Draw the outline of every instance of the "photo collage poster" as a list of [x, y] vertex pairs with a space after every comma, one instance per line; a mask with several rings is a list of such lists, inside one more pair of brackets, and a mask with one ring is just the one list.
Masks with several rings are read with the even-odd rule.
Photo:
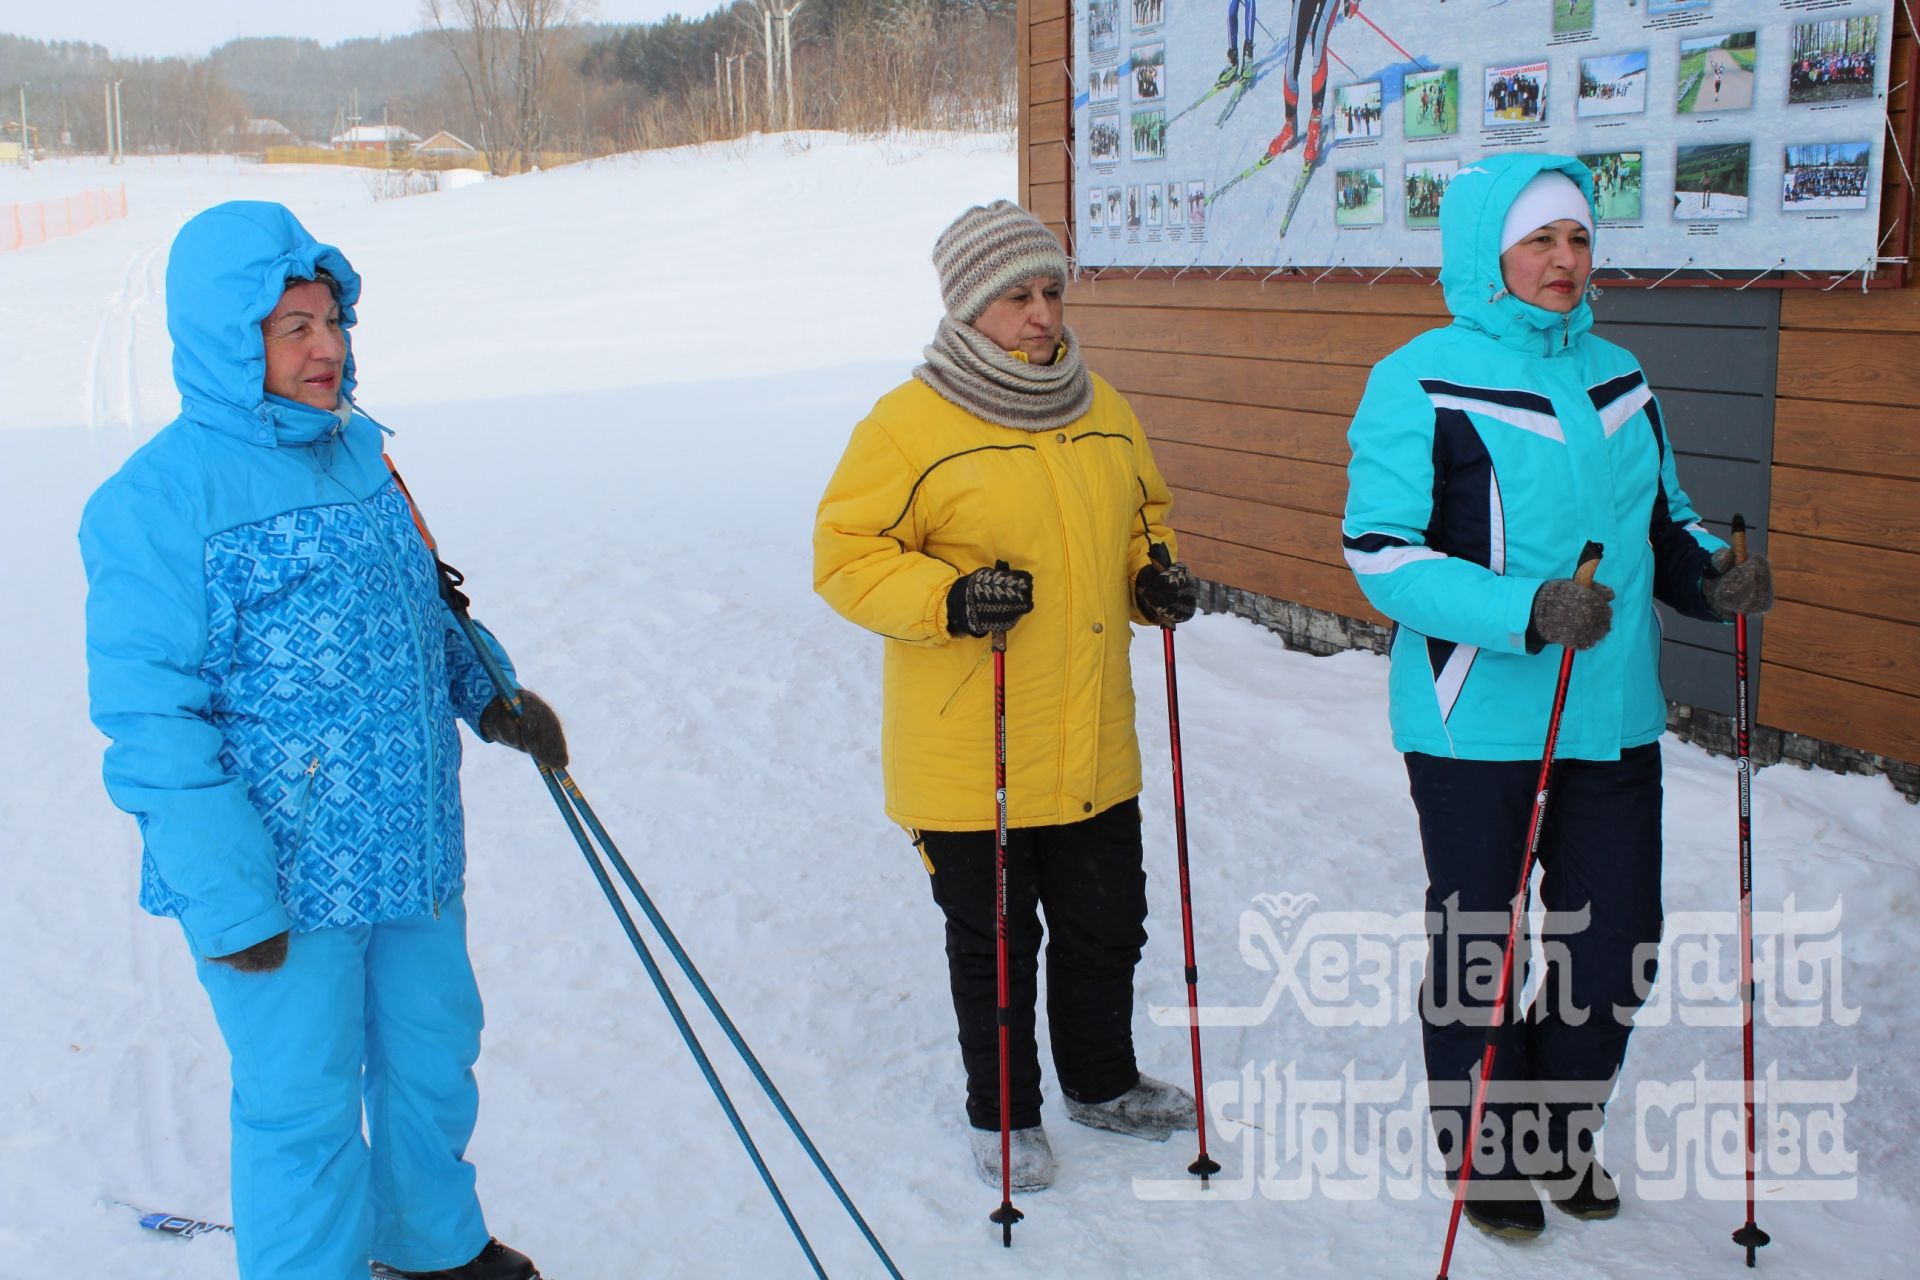
[[1083, 267], [1438, 267], [1440, 202], [1454, 173], [1482, 155], [1521, 150], [1578, 155], [1594, 174], [1598, 215], [1596, 264], [1638, 272], [1675, 269], [1858, 271], [1876, 256], [1893, 20], [1888, 0], [1074, 0], [1074, 251]]

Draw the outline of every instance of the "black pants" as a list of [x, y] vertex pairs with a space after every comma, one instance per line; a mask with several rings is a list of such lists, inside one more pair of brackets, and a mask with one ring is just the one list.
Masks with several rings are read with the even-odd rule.
[[[1527, 938], [1519, 939], [1505, 1023], [1499, 1033], [1488, 1110], [1475, 1151], [1474, 1176], [1550, 1175], [1571, 1150], [1587, 1150], [1626, 1052], [1633, 1014], [1651, 991], [1661, 927], [1661, 763], [1657, 743], [1625, 750], [1617, 763], [1570, 760], [1556, 762], [1538, 857], [1549, 954], [1542, 984], [1524, 1021], [1513, 1016], [1527, 973]], [[1472, 1079], [1477, 1079], [1538, 776], [1538, 761], [1496, 762], [1453, 760], [1412, 753], [1406, 759], [1429, 878], [1426, 907], [1433, 936], [1421, 995], [1422, 1037], [1436, 1132], [1449, 1172], [1458, 1167], [1458, 1137], [1467, 1127]], [[1449, 917], [1451, 911], [1478, 913], [1480, 919], [1462, 922]]]
[[[1053, 1061], [1062, 1091], [1077, 1102], [1098, 1103], [1121, 1095], [1139, 1079], [1131, 1038], [1133, 975], [1145, 943], [1146, 899], [1138, 802], [1130, 799], [1080, 823], [1013, 830], [1008, 835], [1007, 908], [1010, 997], [1010, 1127], [1025, 1128], [1040, 1124], [1041, 1090], [1035, 1031], [1037, 963], [1042, 933], [1037, 907], [1045, 909], [1048, 1006]], [[931, 867], [932, 896], [946, 915], [946, 952], [967, 1085], [967, 1115], [975, 1128], [996, 1130], [1000, 1127], [994, 884], [995, 832], [921, 832], [919, 843]]]

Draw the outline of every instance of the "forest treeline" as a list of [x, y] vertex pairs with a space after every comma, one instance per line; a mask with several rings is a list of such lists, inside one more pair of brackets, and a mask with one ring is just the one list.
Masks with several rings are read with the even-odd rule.
[[[247, 132], [247, 120], [274, 119], [305, 143], [323, 145], [352, 121], [403, 126], [422, 138], [443, 128], [487, 152], [499, 171], [523, 167], [526, 157], [555, 152], [588, 155], [712, 140], [755, 130], [823, 128], [861, 132], [903, 128], [1011, 129], [1015, 121], [1014, 0], [742, 0], [702, 16], [620, 27], [583, 21], [591, 6], [564, 0], [439, 0], [422, 8], [426, 30], [402, 36], [348, 40], [328, 47], [304, 38], [236, 39], [199, 58], [116, 58], [97, 42], [32, 40], [0, 33], [0, 116], [7, 137], [18, 137], [18, 85], [27, 85], [29, 121], [40, 152], [101, 152], [106, 146], [103, 83], [118, 80], [128, 154], [257, 150], [280, 139]], [[528, 35], [529, 17], [549, 25]]]

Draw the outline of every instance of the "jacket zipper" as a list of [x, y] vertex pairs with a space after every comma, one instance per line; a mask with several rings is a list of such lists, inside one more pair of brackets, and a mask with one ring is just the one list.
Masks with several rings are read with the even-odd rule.
[[305, 778], [293, 846], [293, 855], [296, 866], [303, 852], [310, 821], [317, 774], [321, 766], [321, 757], [315, 756], [304, 771]]
[[404, 566], [396, 561], [390, 541], [376, 512], [333, 474], [331, 468], [331, 447], [338, 435], [338, 428], [328, 436], [329, 458], [322, 465], [322, 471], [343, 490], [360, 510], [379, 541], [390, 569], [394, 572], [397, 591], [413, 625], [409, 629], [416, 670], [416, 682], [420, 692], [418, 706], [426, 768], [423, 775], [425, 780], [426, 844], [423, 857], [426, 896], [435, 919], [439, 919], [440, 909], [434, 877], [435, 864], [439, 855], [436, 784], [437, 774], [431, 722], [427, 709], [427, 666], [420, 639], [420, 619], [400, 584], [406, 581]]

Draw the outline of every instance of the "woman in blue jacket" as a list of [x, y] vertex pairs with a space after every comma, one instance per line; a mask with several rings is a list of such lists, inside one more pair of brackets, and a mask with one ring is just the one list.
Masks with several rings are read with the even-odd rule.
[[[1568, 156], [1513, 154], [1481, 159], [1460, 170], [1442, 201], [1443, 284], [1453, 323], [1412, 340], [1375, 366], [1351, 429], [1345, 556], [1368, 600], [1396, 623], [1389, 690], [1394, 745], [1404, 753], [1429, 877], [1426, 904], [1432, 941], [1422, 992], [1422, 1034], [1436, 1134], [1450, 1177], [1455, 1174], [1528, 825], [1562, 645], [1580, 650], [1561, 726], [1553, 795], [1538, 857], [1554, 953], [1527, 1019], [1507, 1017], [1469, 1187], [1468, 1218], [1496, 1235], [1530, 1236], [1545, 1228], [1535, 1178], [1562, 1209], [1581, 1217], [1611, 1217], [1620, 1202], [1591, 1142], [1624, 1056], [1633, 1014], [1648, 992], [1661, 925], [1661, 777], [1658, 740], [1666, 725], [1654, 600], [1703, 620], [1764, 611], [1772, 602], [1768, 568], [1758, 556], [1734, 566], [1731, 552], [1702, 526], [1679, 482], [1658, 406], [1633, 355], [1593, 334], [1587, 295], [1594, 231], [1591, 174]], [[1588, 539], [1605, 546], [1594, 586], [1572, 580], [1577, 558]]]
[[361, 281], [338, 249], [316, 242], [283, 206], [239, 201], [202, 212], [178, 233], [167, 268], [168, 323], [182, 411], [93, 495], [82, 519], [91, 715], [110, 740], [103, 772], [112, 801], [138, 819], [143, 838], [142, 906], [180, 921], [232, 1059], [232, 1204], [241, 1277], [247, 1280], [365, 1280], [372, 1259], [403, 1275], [516, 1280], [537, 1276], [526, 1257], [490, 1239], [463, 1154], [478, 1111], [473, 1073], [483, 1016], [465, 942], [459, 715], [482, 733], [560, 765], [567, 756], [558, 718], [535, 698], [521, 720], [508, 712], [439, 592], [436, 565], [382, 456], [381, 428], [355, 410], [351, 329]]

